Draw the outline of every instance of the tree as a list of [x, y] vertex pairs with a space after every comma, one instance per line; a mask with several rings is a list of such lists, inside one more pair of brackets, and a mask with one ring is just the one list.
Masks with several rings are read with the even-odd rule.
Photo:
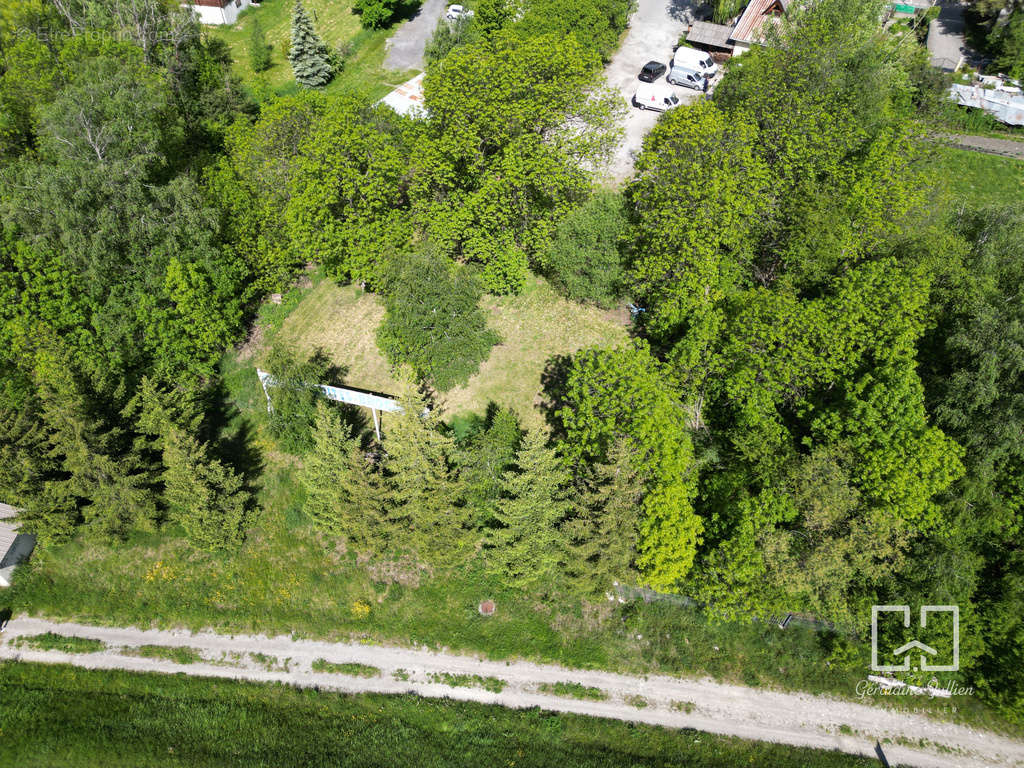
[[213, 550], [235, 547], [243, 540], [252, 499], [239, 476], [220, 461], [209, 456], [206, 446], [180, 428], [172, 427], [163, 439], [163, 465], [164, 499], [168, 506], [168, 517], [182, 526], [191, 544], [198, 548]]
[[638, 553], [637, 540], [638, 528], [643, 492], [643, 483], [634, 466], [634, 460], [625, 441], [618, 441], [609, 449], [607, 461], [593, 464], [585, 478], [583, 493], [577, 516], [566, 522], [564, 530], [569, 542], [568, 570], [582, 593], [600, 595], [610, 590], [614, 583], [633, 582], [638, 577], [633, 565]]
[[321, 88], [329, 82], [333, 75], [329, 61], [329, 54], [326, 46], [314, 30], [313, 25], [300, 0], [296, 0], [293, 10], [291, 32], [291, 46], [288, 55], [297, 83], [308, 88]]
[[628, 224], [622, 196], [609, 192], [598, 192], [579, 208], [571, 212], [559, 223], [554, 231], [551, 246], [540, 260], [544, 271], [558, 290], [573, 300], [591, 302], [603, 307], [611, 307], [623, 290], [622, 260], [620, 246]]
[[317, 406], [312, 449], [304, 460], [301, 476], [307, 494], [302, 508], [317, 527], [334, 536], [342, 537], [349, 546], [359, 551], [383, 552], [381, 541], [383, 512], [379, 469], [368, 457], [358, 436], [350, 435], [351, 429], [343, 423], [337, 412], [321, 401]]
[[460, 490], [454, 470], [455, 441], [439, 429], [439, 418], [427, 406], [405, 369], [406, 382], [401, 401], [403, 411], [389, 416], [383, 430], [383, 458], [385, 521], [389, 549], [410, 552], [429, 563], [451, 564], [468, 553], [471, 541], [469, 522], [470, 511], [460, 504]]
[[522, 446], [516, 453], [515, 467], [502, 475], [502, 498], [498, 501], [495, 518], [498, 526], [489, 533], [489, 569], [511, 587], [550, 593], [564, 566], [566, 555], [566, 539], [560, 524], [569, 516], [573, 506], [570, 500], [570, 475], [554, 450], [547, 447], [544, 431], [527, 432]]
[[597, 57], [571, 37], [541, 36], [524, 38], [508, 29], [456, 48], [429, 68], [424, 84], [424, 98], [431, 117], [416, 148], [415, 214], [430, 239], [442, 252], [456, 259], [482, 263], [485, 288], [496, 293], [516, 293], [525, 283], [529, 263], [547, 249], [555, 222], [590, 195], [590, 174], [585, 168], [599, 166], [614, 148], [618, 133], [616, 117], [622, 107], [618, 99], [601, 86]]
[[465, 383], [487, 357], [492, 346], [499, 341], [498, 335], [488, 328], [485, 316], [478, 306], [483, 291], [474, 274], [467, 267], [452, 265], [447, 258], [429, 249], [423, 249], [399, 258], [385, 296], [387, 314], [378, 331], [378, 343], [393, 365], [406, 363], [412, 366], [418, 376], [441, 392]]
[[312, 432], [316, 415], [317, 402], [321, 396], [317, 386], [327, 382], [331, 364], [319, 349], [305, 360], [299, 358], [297, 351], [276, 345], [271, 351], [266, 361], [267, 372], [273, 377], [273, 384], [267, 386], [271, 404], [271, 411], [268, 417], [271, 433], [276, 436], [284, 450], [297, 454], [306, 453], [313, 445]]
[[484, 428], [458, 445], [457, 458], [459, 478], [467, 507], [474, 511], [477, 527], [483, 527], [490, 524], [494, 516], [496, 504], [501, 495], [503, 474], [513, 466], [522, 437], [522, 433], [517, 416], [511, 409], [502, 407], [489, 412]]
[[652, 356], [646, 344], [639, 344], [612, 350], [584, 350], [576, 356], [569, 371], [559, 417], [566, 434], [564, 446], [568, 459], [576, 466], [608, 460], [609, 450], [620, 440], [627, 442], [636, 471], [644, 481], [645, 491], [638, 527], [637, 564], [643, 579], [656, 588], [673, 589], [690, 568], [705, 524], [693, 510], [693, 499], [696, 491], [697, 469], [690, 429], [680, 394], [672, 389], [669, 371]]
[[428, 65], [441, 60], [456, 47], [469, 43], [475, 42], [479, 36], [479, 28], [476, 19], [479, 15], [479, 12], [476, 17], [461, 16], [452, 21], [442, 18], [438, 23], [424, 50], [424, 56]]
[[267, 45], [265, 34], [258, 18], [253, 18], [250, 32], [249, 45], [249, 52], [250, 64], [254, 72], [262, 72], [268, 69], [271, 65], [271, 46]]

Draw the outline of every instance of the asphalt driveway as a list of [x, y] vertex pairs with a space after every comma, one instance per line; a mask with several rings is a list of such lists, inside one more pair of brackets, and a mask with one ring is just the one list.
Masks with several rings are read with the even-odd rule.
[[402, 24], [386, 43], [387, 54], [383, 65], [385, 69], [396, 71], [421, 70], [425, 68], [424, 49], [446, 8], [446, 0], [425, 0], [414, 17]]

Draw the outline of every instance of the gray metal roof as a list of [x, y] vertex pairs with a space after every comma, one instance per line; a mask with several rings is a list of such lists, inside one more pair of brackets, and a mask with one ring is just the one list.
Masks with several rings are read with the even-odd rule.
[[731, 48], [730, 38], [734, 27], [705, 22], [694, 22], [691, 27], [686, 37], [688, 43], [704, 45], [722, 48]]

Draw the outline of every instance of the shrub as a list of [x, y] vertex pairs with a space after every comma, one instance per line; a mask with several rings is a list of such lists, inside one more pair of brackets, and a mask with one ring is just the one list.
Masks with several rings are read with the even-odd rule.
[[612, 192], [598, 192], [582, 206], [565, 217], [556, 228], [552, 245], [542, 261], [548, 277], [559, 291], [573, 300], [590, 302], [609, 308], [622, 293], [622, 267], [619, 242], [628, 225], [622, 196]]
[[388, 312], [378, 331], [378, 344], [393, 365], [410, 364], [419, 377], [441, 392], [466, 382], [488, 356], [491, 347], [499, 341], [497, 334], [488, 328], [485, 316], [478, 305], [483, 292], [480, 282], [470, 267], [456, 266], [447, 258], [429, 249], [400, 257], [390, 271], [385, 302]]
[[453, 49], [461, 45], [476, 41], [479, 37], [478, 29], [473, 17], [462, 17], [452, 22], [443, 19], [439, 21], [431, 38], [426, 45], [424, 53], [426, 61], [429, 63], [441, 60]]

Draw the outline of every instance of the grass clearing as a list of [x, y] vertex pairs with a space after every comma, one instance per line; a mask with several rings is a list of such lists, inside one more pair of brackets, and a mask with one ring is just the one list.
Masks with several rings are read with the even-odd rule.
[[14, 647], [48, 651], [60, 651], [66, 653], [93, 653], [105, 650], [107, 646], [104, 642], [94, 639], [62, 635], [48, 632], [36, 635], [22, 636], [15, 639], [11, 643]]
[[312, 664], [312, 670], [315, 672], [323, 672], [357, 677], [370, 678], [379, 676], [382, 671], [378, 668], [373, 666], [357, 663], [337, 663], [328, 661], [322, 658], [317, 658]]
[[948, 195], [950, 206], [957, 207], [965, 202], [972, 205], [1004, 204], [1016, 200], [1024, 199], [1024, 161], [977, 152], [941, 146], [935, 150], [933, 161], [936, 177], [942, 191]]
[[[292, 3], [287, 0], [264, 0], [259, 7], [243, 11], [234, 25], [205, 26], [204, 30], [209, 36], [223, 41], [231, 50], [234, 71], [246, 85], [257, 93], [268, 90], [278, 95], [284, 95], [299, 90], [286, 54], [290, 43]], [[363, 91], [371, 98], [377, 99], [413, 76], [414, 72], [390, 72], [382, 69], [385, 53], [385, 42], [396, 27], [383, 30], [364, 30], [350, 3], [327, 0], [306, 0], [305, 5], [319, 34], [329, 49], [334, 50], [345, 43], [350, 51], [343, 70], [335, 76], [325, 89], [327, 93], [353, 89]], [[249, 53], [249, 44], [252, 27], [257, 19], [264, 31], [266, 40], [271, 49], [271, 67], [262, 73], [256, 73], [252, 68]]]
[[507, 683], [503, 680], [493, 677], [484, 677], [479, 675], [461, 674], [446, 673], [429, 673], [429, 682], [456, 687], [481, 688], [490, 692], [499, 693], [506, 687]]
[[553, 684], [545, 683], [538, 685], [538, 691], [545, 693], [549, 693], [558, 696], [575, 699], [600, 701], [608, 698], [607, 694], [599, 688], [591, 686], [585, 686], [579, 683], [573, 682], [558, 682]]
[[[577, 304], [560, 297], [543, 279], [532, 277], [521, 295], [502, 297], [486, 296], [483, 301], [489, 325], [502, 339], [468, 383], [438, 396], [438, 403], [450, 418], [459, 419], [471, 414], [483, 415], [490, 402], [515, 408], [526, 427], [537, 428], [545, 423], [539, 410], [542, 374], [550, 359], [592, 346], [612, 347], [627, 341], [627, 329], [619, 314]], [[386, 360], [376, 345], [376, 330], [385, 315], [382, 301], [354, 285], [340, 286], [322, 278], [304, 293], [272, 338], [308, 352], [320, 347], [345, 373], [345, 382], [351, 386], [391, 394], [399, 389]]]
[[137, 656], [147, 658], [154, 658], [167, 660], [184, 665], [199, 663], [204, 660], [199, 650], [189, 647], [153, 645], [145, 645], [137, 647], [125, 647], [120, 650], [121, 655]]
[[769, 765], [775, 768], [869, 768], [876, 760], [843, 754], [581, 716], [410, 696], [345, 695], [279, 685], [46, 665], [0, 662], [0, 724], [6, 761], [21, 768], [64, 766], [227, 768], [261, 766], [316, 768], [360, 768], [385, 764], [453, 768], [509, 765], [513, 759], [517, 768], [618, 768], [626, 765], [663, 766], [684, 764], [693, 768], [731, 768], [738, 765]]

